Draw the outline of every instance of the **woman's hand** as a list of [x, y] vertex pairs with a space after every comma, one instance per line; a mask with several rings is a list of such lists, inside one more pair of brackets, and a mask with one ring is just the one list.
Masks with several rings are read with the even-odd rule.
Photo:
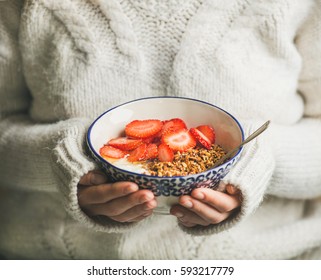
[[241, 203], [241, 196], [239, 191], [233, 185], [226, 185], [226, 193], [206, 188], [198, 188], [193, 190], [190, 196], [186, 195], [179, 198], [179, 205], [174, 205], [171, 209], [171, 214], [177, 217], [180, 223], [187, 227], [192, 227], [198, 225], [206, 226], [219, 223], [228, 218]]
[[137, 222], [152, 214], [153, 209], [157, 206], [157, 203], [152, 192], [148, 190], [140, 190], [136, 184], [131, 182], [127, 182], [107, 183], [107, 177], [102, 173], [98, 171], [91, 171], [80, 179], [78, 186], [78, 198], [79, 204], [82, 209], [87, 215], [92, 216], [101, 215], [106, 216], [118, 222]]

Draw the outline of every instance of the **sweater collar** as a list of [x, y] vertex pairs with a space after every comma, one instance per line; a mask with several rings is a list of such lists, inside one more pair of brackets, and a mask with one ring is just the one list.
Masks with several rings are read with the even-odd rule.
[[127, 1], [131, 3], [135, 8], [141, 11], [147, 15], [152, 17], [156, 17], [163, 20], [166, 20], [170, 18], [174, 15], [181, 9], [185, 6], [194, 4], [194, 2], [198, 2], [200, 0], [116, 0], [120, 2], [125, 2]]
[[[193, 67], [196, 65], [190, 65], [190, 62], [201, 53], [213, 57], [224, 39], [240, 16], [248, 6], [252, 0], [232, 0], [228, 1], [214, 0], [203, 0], [203, 4], [188, 22], [180, 44], [180, 48], [174, 57], [172, 62], [171, 73], [169, 76], [169, 85], [173, 82], [181, 70], [187, 65]], [[119, 50], [129, 59], [134, 63], [130, 64], [139, 71], [143, 68], [139, 67], [144, 63], [144, 55], [138, 46], [137, 35], [134, 31], [131, 20], [123, 7], [124, 1], [133, 2], [137, 7], [145, 3], [156, 3], [154, 7], [159, 7], [161, 0], [153, 0], [156, 2], [149, 2], [150, 0], [89, 0], [96, 6], [97, 6], [109, 21], [111, 28], [114, 32]], [[174, 1], [168, 0], [168, 7], [174, 7]], [[175, 1], [176, 5], [181, 1]], [[190, 4], [192, 0], [186, 1]]]

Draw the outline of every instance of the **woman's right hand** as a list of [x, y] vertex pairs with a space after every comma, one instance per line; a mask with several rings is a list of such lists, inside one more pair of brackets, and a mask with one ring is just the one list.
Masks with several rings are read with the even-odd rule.
[[85, 213], [90, 216], [94, 216], [101, 215], [106, 216], [118, 222], [137, 222], [151, 215], [154, 209], [157, 205], [154, 195], [150, 190], [140, 190], [136, 184], [131, 182], [124, 182], [108, 183], [107, 177], [102, 173], [98, 171], [91, 171], [80, 179], [78, 186], [78, 201], [80, 206]]

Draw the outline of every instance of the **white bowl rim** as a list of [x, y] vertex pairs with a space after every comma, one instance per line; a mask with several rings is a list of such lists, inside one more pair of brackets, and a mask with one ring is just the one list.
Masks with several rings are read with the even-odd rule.
[[120, 168], [114, 165], [105, 159], [96, 152], [91, 143], [90, 136], [92, 129], [96, 123], [102, 117], [109, 112], [119, 107], [123, 106], [127, 104], [136, 102], [141, 101], [147, 99], [181, 99], [193, 101], [206, 104], [219, 110], [225, 113], [233, 119], [236, 123], [240, 130], [241, 134], [241, 141], [244, 141], [244, 132], [242, 127], [238, 120], [230, 113], [216, 105], [212, 104], [208, 102], [193, 98], [186, 97], [168, 96], [157, 96], [153, 97], [145, 97], [132, 100], [115, 106], [111, 108], [104, 112], [95, 119], [89, 127], [87, 132], [86, 139], [87, 144], [92, 153], [98, 158], [105, 163], [122, 172], [128, 173], [134, 176], [142, 176], [157, 179], [171, 179], [191, 177], [197, 176], [197, 177], [205, 174], [215, 169], [219, 169], [226, 166], [232, 162], [233, 160], [239, 156], [243, 149], [243, 146], [239, 149], [237, 153], [226, 162], [214, 168], [207, 169], [207, 170], [199, 173], [181, 176], [157, 176], [140, 173], [135, 172]]

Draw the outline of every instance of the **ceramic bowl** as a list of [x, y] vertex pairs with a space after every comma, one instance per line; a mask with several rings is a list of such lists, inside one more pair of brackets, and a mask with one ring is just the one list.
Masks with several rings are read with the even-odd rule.
[[119, 137], [123, 131], [126, 124], [136, 119], [158, 119], [163, 120], [175, 118], [179, 118], [183, 119], [189, 128], [204, 124], [212, 125], [215, 129], [216, 139], [215, 143], [221, 146], [227, 152], [235, 147], [243, 141], [244, 137], [243, 129], [238, 121], [228, 112], [214, 105], [198, 100], [188, 98], [174, 97], [151, 97], [131, 101], [115, 107], [105, 112], [96, 119], [91, 125], [87, 134], [87, 144], [92, 155], [112, 181], [131, 181], [137, 183], [140, 188], [145, 189], [150, 189], [155, 195], [158, 202], [158, 206], [155, 211], [156, 213], [165, 214], [169, 213], [170, 207], [178, 201], [178, 197], [185, 194], [189, 194], [194, 188], [203, 187], [216, 189], [220, 181], [232, 168], [241, 156], [242, 148], [239, 149], [229, 160], [217, 167], [198, 174], [185, 176], [165, 177], [152, 176], [138, 173], [119, 168], [99, 155], [99, 149], [110, 139]]

